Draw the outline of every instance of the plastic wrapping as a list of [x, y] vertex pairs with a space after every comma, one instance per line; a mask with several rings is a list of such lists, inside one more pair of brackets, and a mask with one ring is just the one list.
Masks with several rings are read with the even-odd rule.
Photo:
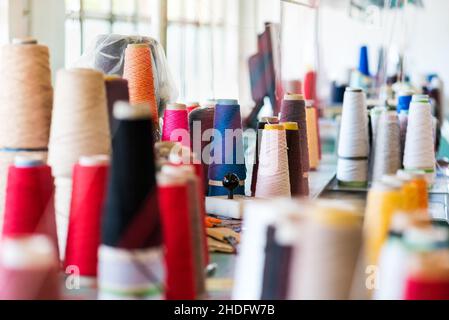
[[74, 67], [80, 67], [97, 69], [108, 75], [116, 75], [123, 76], [125, 55], [125, 48], [130, 44], [146, 43], [151, 47], [155, 87], [159, 112], [163, 110], [166, 104], [177, 99], [178, 93], [176, 86], [170, 72], [164, 50], [160, 44], [155, 40], [149, 37], [135, 36], [127, 36], [115, 34], [98, 35], [90, 47], [85, 51], [79, 60], [75, 62]]

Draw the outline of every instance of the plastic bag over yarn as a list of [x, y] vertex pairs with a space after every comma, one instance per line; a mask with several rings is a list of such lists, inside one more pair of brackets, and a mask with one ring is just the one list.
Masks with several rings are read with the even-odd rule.
[[89, 48], [83, 54], [79, 60], [75, 62], [74, 67], [80, 67], [97, 69], [108, 75], [118, 75], [122, 77], [124, 72], [125, 50], [129, 44], [134, 44], [145, 43], [149, 45], [152, 53], [153, 71], [153, 75], [155, 83], [155, 91], [157, 99], [158, 107], [160, 114], [168, 102], [177, 100], [178, 95], [178, 91], [169, 69], [168, 64], [164, 50], [160, 44], [153, 38], [140, 36], [129, 36], [114, 34], [98, 35]]

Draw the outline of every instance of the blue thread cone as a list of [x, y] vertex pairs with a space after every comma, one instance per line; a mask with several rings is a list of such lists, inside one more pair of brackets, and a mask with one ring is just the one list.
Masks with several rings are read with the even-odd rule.
[[359, 72], [363, 74], [363, 75], [370, 76], [369, 65], [368, 54], [368, 50], [367, 46], [363, 46], [360, 48], [360, 52], [359, 69], [358, 67]]

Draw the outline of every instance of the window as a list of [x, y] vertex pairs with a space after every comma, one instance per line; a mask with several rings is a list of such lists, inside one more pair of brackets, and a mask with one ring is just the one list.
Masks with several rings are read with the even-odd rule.
[[107, 33], [130, 34], [137, 34], [149, 36], [154, 36], [153, 23], [151, 14], [158, 11], [156, 5], [160, 0], [66, 0], [66, 63], [67, 65], [76, 60], [97, 35]]

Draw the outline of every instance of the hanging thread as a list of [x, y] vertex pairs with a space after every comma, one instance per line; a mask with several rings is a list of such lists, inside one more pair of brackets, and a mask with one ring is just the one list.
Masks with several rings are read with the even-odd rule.
[[156, 170], [153, 150], [151, 114], [147, 104], [132, 106], [123, 102], [117, 102], [114, 108], [114, 115], [118, 122], [118, 127], [113, 143], [113, 150], [106, 202], [102, 225], [102, 244], [99, 250], [99, 272], [98, 277], [100, 297], [106, 299], [110, 298], [149, 299], [161, 297], [161, 290], [159, 284], [162, 278], [161, 255], [162, 236], [161, 231], [157, 190], [155, 174]]
[[254, 198], [255, 194], [256, 187], [257, 181], [257, 177], [259, 164], [260, 146], [261, 141], [264, 129], [266, 124], [275, 124], [279, 123], [279, 121], [277, 117], [263, 117], [258, 123], [257, 127], [256, 138], [256, 144], [254, 152], [254, 161], [252, 170], [251, 189], [251, 194]]
[[436, 175], [435, 172], [435, 156], [434, 147], [433, 124], [432, 120], [431, 107], [428, 96], [414, 95], [410, 107], [404, 154], [404, 167], [406, 171], [423, 170], [426, 172], [429, 184], [433, 184]]
[[211, 143], [213, 139], [214, 118], [215, 112], [215, 104], [208, 104], [210, 105], [198, 108], [189, 113], [189, 127], [191, 148], [195, 154], [197, 154], [203, 169], [204, 183], [204, 190], [207, 195], [209, 189], [208, 176], [209, 166], [211, 162], [210, 156], [211, 154]]
[[260, 159], [256, 189], [256, 198], [268, 198], [285, 196], [290, 197], [291, 195], [289, 171], [289, 162], [287, 149], [286, 131], [281, 123], [277, 125], [265, 125], [265, 127], [261, 142]]
[[34, 235], [33, 236], [11, 237], [4, 238], [2, 242], [2, 247], [0, 251], [0, 287], [0, 300], [58, 300], [60, 297], [60, 284], [58, 274], [58, 257], [56, 252], [54, 243], [44, 235]]
[[188, 118], [188, 113], [186, 109], [186, 105], [180, 104], [174, 103], [176, 104], [168, 104], [164, 114], [163, 130], [162, 135], [162, 141], [170, 141], [179, 142], [186, 147], [190, 147], [190, 140]]
[[52, 240], [56, 250], [58, 245], [57, 239], [54, 204], [54, 185], [50, 167], [44, 164], [42, 160], [38, 158], [22, 157], [16, 157], [15, 162], [9, 169], [3, 230], [3, 237], [10, 237], [37, 234], [45, 235]]
[[89, 69], [71, 69], [69, 70], [60, 70], [57, 75], [55, 91], [54, 106], [51, 126], [48, 162], [52, 168], [52, 172], [55, 179], [56, 190], [55, 199], [57, 228], [61, 255], [65, 252], [70, 206], [73, 168], [81, 156], [85, 156], [101, 154], [109, 154], [111, 147], [111, 141], [108, 117], [104, 79], [102, 73]]
[[107, 102], [108, 114], [111, 135], [112, 139], [117, 129], [117, 125], [115, 119], [113, 115], [113, 107], [116, 101], [124, 101], [129, 102], [129, 96], [128, 81], [117, 76], [113, 75], [108, 75], [110, 76], [105, 76], [105, 82]]
[[359, 186], [363, 187], [367, 185], [368, 177], [368, 157], [369, 153], [368, 130], [368, 120], [364, 93], [361, 89], [347, 88], [345, 93], [339, 140], [338, 153], [337, 176], [339, 184], [347, 186]]
[[214, 121], [214, 134], [212, 144], [212, 157], [208, 172], [209, 184], [209, 196], [220, 196], [229, 194], [227, 189], [223, 187], [222, 180], [229, 172], [237, 175], [240, 181], [240, 186], [234, 190], [234, 195], [244, 195], [245, 191], [246, 169], [245, 165], [243, 141], [243, 134], [240, 110], [240, 106], [236, 100], [218, 100], [215, 110]]
[[287, 122], [282, 124], [286, 132], [287, 151], [288, 157], [288, 161], [289, 175], [291, 195], [294, 197], [307, 195], [308, 178], [304, 176], [303, 169], [301, 163], [301, 150], [299, 134], [299, 130], [298, 126], [296, 122]]
[[96, 281], [98, 261], [97, 254], [101, 236], [101, 220], [106, 191], [106, 187], [109, 165], [109, 156], [93, 156], [91, 157], [81, 157], [79, 162], [74, 167], [70, 215], [65, 260], [65, 267], [74, 266], [78, 268], [80, 277], [84, 277], [92, 282]]
[[379, 181], [384, 175], [395, 174], [401, 167], [401, 152], [400, 131], [397, 114], [395, 111], [389, 111], [383, 113], [380, 117], [378, 126], [378, 130], [376, 138], [375, 154], [373, 170], [373, 181]]
[[159, 118], [158, 113], [158, 106], [156, 97], [154, 73], [151, 50], [149, 44], [142, 44], [129, 44], [126, 49], [125, 53], [124, 72], [123, 77], [128, 80], [129, 88], [130, 102], [132, 105], [143, 104], [149, 104], [154, 126], [158, 129], [158, 122]]

